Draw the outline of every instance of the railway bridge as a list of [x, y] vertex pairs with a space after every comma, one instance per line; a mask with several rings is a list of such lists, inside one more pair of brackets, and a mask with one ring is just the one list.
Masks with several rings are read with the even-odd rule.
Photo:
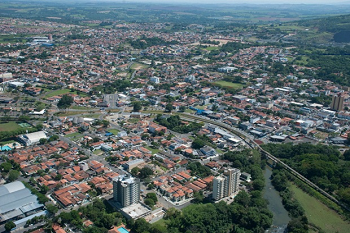
[[261, 154], [261, 155], [265, 156], [270, 159], [276, 164], [280, 165], [289, 172], [302, 181], [319, 192], [323, 195], [329, 199], [342, 207], [350, 212], [350, 209], [345, 205], [330, 194], [325, 191], [312, 182], [302, 175], [285, 163], [260, 147], [255, 141], [249, 138], [245, 132], [231, 126], [222, 122], [211, 120], [203, 117], [197, 116], [187, 113], [183, 113], [179, 116], [186, 120], [199, 122], [199, 121], [212, 124], [223, 128], [233, 133], [245, 142], [250, 148], [258, 150]]

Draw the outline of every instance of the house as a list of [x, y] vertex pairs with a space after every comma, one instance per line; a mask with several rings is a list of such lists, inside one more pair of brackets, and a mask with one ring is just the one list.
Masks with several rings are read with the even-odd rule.
[[211, 147], [206, 145], [207, 146], [202, 147], [200, 150], [203, 154], [207, 156], [207, 157], [216, 156], [217, 152], [216, 154], [216, 150]]

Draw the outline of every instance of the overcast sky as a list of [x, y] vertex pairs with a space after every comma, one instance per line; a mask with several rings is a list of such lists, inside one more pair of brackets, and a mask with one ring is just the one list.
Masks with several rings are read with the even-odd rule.
[[208, 3], [212, 4], [223, 3], [228, 3], [232, 4], [239, 3], [244, 3], [265, 4], [301, 4], [299, 3], [306, 4], [330, 4], [349, 3], [349, 1], [345, 0], [118, 0], [116, 1], [131, 2], [153, 2], [174, 3]]

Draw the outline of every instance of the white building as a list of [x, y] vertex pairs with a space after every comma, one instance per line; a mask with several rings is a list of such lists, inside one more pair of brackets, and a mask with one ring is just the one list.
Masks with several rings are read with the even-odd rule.
[[150, 78], [150, 82], [152, 82], [158, 84], [160, 83], [160, 81], [159, 77], [154, 76]]
[[215, 177], [213, 181], [213, 189], [212, 198], [217, 201], [225, 197], [228, 197], [238, 192], [239, 190], [239, 181], [241, 173], [239, 169], [233, 168], [224, 171], [224, 175], [223, 176]]
[[137, 178], [135, 178], [130, 175], [121, 175], [119, 176], [113, 180], [113, 197], [115, 201], [119, 203], [122, 207], [126, 207], [139, 202], [140, 198], [140, 180]]
[[219, 200], [223, 198], [224, 196], [224, 192], [225, 178], [220, 176], [219, 177], [215, 177], [213, 180], [213, 189], [212, 198], [215, 200]]
[[48, 139], [44, 131], [40, 131], [36, 132], [27, 134], [21, 135], [18, 137], [20, 141], [26, 145], [27, 146], [35, 144], [39, 142], [41, 138], [46, 139]]

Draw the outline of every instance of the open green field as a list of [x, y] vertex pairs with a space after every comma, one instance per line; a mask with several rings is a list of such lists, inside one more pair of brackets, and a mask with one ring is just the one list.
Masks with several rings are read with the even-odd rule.
[[148, 67], [147, 65], [139, 63], [133, 63], [130, 68], [131, 69], [137, 70], [142, 69], [144, 69]]
[[82, 138], [83, 135], [77, 132], [75, 133], [70, 134], [63, 136], [67, 138], [68, 138], [72, 140], [74, 140]]
[[13, 131], [18, 129], [22, 129], [21, 128], [16, 122], [11, 121], [7, 123], [4, 123], [0, 124], [0, 131]]
[[127, 121], [133, 124], [137, 123], [141, 120], [138, 118], [132, 118]]
[[107, 131], [114, 134], [115, 135], [117, 135], [119, 132], [119, 130], [115, 129], [108, 129]]
[[161, 219], [152, 224], [153, 225], [155, 226], [158, 225], [162, 227], [166, 227], [166, 225], [168, 220]]
[[82, 110], [90, 110], [93, 108], [82, 106], [73, 106], [69, 109]]
[[47, 94], [44, 98], [49, 98], [54, 96], [63, 95], [69, 93], [70, 93], [70, 89], [60, 89], [62, 90], [57, 90]]
[[94, 153], [92, 154], [99, 155], [103, 154], [103, 151], [99, 149], [98, 149], [92, 152]]
[[224, 81], [216, 81], [215, 84], [218, 84], [224, 87], [231, 87], [235, 89], [239, 89], [243, 87], [243, 85], [239, 83], [235, 83]]
[[339, 214], [330, 209], [325, 205], [315, 198], [306, 193], [299, 188], [294, 184], [290, 186], [290, 190], [294, 193], [294, 196], [299, 202], [304, 209], [309, 222], [314, 224], [325, 232], [334, 232], [345, 233], [349, 232], [350, 227], [350, 223], [343, 220]]
[[[71, 90], [69, 89], [59, 89], [61, 90], [56, 90], [52, 92], [50, 92], [43, 97], [45, 98], [49, 98], [55, 96], [67, 94], [69, 93], [74, 94], [78, 94], [76, 91], [71, 92]], [[79, 93], [79, 95], [83, 97], [88, 95], [84, 94], [86, 93], [80, 92], [82, 93]]]
[[218, 47], [210, 46], [211, 47], [206, 47], [205, 50], [209, 51], [218, 50], [219, 48]]
[[[85, 113], [89, 113], [88, 111], [84, 112], [85, 111], [73, 112], [69, 112], [59, 111], [61, 112], [56, 112], [54, 115], [61, 117], [66, 116], [80, 115]], [[84, 115], [84, 117], [88, 117], [90, 116]]]
[[87, 118], [92, 118], [96, 119], [100, 117], [99, 116], [102, 114], [88, 114], [83, 116]]
[[195, 113], [196, 111], [190, 109], [186, 109], [185, 112], [188, 113]]
[[159, 149], [154, 149], [148, 146], [144, 147], [146, 148], [152, 152], [152, 154], [157, 154], [159, 151]]

